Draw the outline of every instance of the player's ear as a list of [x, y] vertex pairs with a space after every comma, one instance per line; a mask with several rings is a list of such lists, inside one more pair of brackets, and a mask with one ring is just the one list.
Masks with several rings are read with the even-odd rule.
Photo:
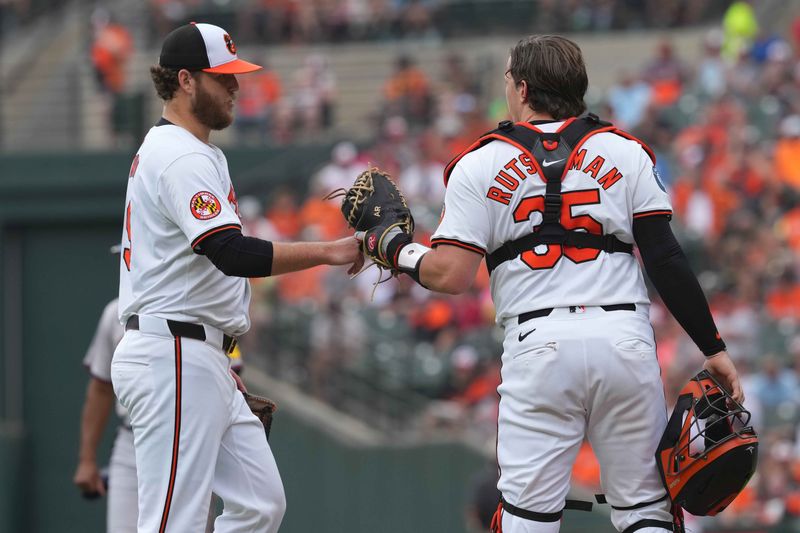
[[189, 94], [193, 94], [196, 81], [191, 71], [184, 69], [180, 69], [177, 74], [179, 87]]
[[521, 98], [523, 104], [527, 101], [528, 91], [528, 86], [526, 81], [525, 80], [521, 80], [518, 85], [519, 93], [518, 93]]

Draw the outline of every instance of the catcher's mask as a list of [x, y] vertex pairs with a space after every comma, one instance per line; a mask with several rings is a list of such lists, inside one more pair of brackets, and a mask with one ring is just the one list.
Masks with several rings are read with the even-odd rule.
[[758, 449], [758, 438], [753, 428], [747, 425], [751, 415], [706, 371], [702, 371], [691, 379], [681, 391], [656, 453], [656, 460], [662, 479], [674, 505], [681, 507], [690, 513], [697, 516], [715, 515], [727, 507], [744, 488], [756, 469]]

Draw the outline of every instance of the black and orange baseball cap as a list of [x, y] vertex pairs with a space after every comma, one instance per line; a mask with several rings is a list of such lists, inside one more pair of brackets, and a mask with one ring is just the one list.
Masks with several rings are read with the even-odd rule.
[[239, 74], [251, 72], [261, 69], [261, 66], [242, 60], [238, 58], [236, 46], [230, 35], [223, 29], [217, 26], [209, 24], [192, 22], [174, 30], [164, 39], [159, 61], [161, 67], [174, 69], [201, 70], [205, 72], [223, 74]]

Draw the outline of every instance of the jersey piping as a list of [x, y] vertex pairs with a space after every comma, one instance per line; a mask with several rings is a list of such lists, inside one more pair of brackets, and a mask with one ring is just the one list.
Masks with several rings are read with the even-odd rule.
[[455, 239], [445, 238], [437, 238], [431, 240], [432, 247], [436, 247], [438, 245], [443, 244], [456, 246], [470, 251], [478, 253], [482, 255], [486, 255], [486, 251], [482, 248], [476, 245]]
[[197, 237], [192, 241], [191, 246], [192, 248], [196, 248], [203, 240], [212, 235], [221, 231], [232, 229], [236, 229], [240, 230], [242, 229], [241, 225], [235, 224], [226, 224], [208, 230]]
[[181, 415], [182, 373], [182, 352], [181, 337], [175, 337], [174, 342], [175, 364], [175, 410], [173, 444], [171, 458], [171, 463], [168, 487], [164, 507], [160, 524], [159, 533], [163, 533], [166, 531], [172, 500], [177, 472], [180, 442]]
[[672, 217], [673, 212], [670, 210], [654, 210], [650, 211], [645, 211], [633, 214], [634, 219], [646, 217], [651, 216], [664, 215]]

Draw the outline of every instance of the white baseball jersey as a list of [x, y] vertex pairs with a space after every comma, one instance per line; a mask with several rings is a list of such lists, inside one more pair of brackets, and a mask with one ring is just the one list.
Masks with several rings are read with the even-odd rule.
[[[452, 244], [484, 254], [493, 252], [504, 243], [530, 234], [541, 221], [544, 208], [545, 178], [537, 174], [528, 156], [508, 142], [494, 141], [462, 157], [456, 165], [447, 184], [442, 220], [431, 240], [433, 244]], [[631, 254], [551, 245], [540, 245], [534, 250], [498, 266], [491, 275], [491, 290], [499, 322], [528, 311], [553, 307], [603, 305], [626, 303], [650, 304], [638, 262]], [[609, 132], [592, 135], [580, 148], [562, 183], [562, 204], [561, 223], [565, 228], [583, 230], [598, 234], [614, 234], [624, 242], [633, 243], [632, 220], [637, 217], [658, 214], [672, 214], [669, 198], [654, 169], [653, 162], [637, 142]], [[537, 126], [544, 132], [554, 132], [563, 122], [553, 122]]]
[[[124, 329], [120, 324], [118, 318], [118, 300], [114, 299], [105, 306], [88, 350], [83, 360], [83, 364], [94, 378], [109, 383], [111, 382], [111, 364], [115, 348], [124, 335]], [[115, 411], [124, 425], [129, 426], [128, 414], [125, 408], [116, 402]]]
[[226, 158], [219, 148], [201, 141], [186, 130], [163, 120], [148, 132], [130, 168], [121, 253], [119, 319], [124, 323], [131, 314], [156, 316], [162, 318], [210, 325], [237, 337], [249, 329], [248, 307], [250, 298], [249, 282], [244, 278], [226, 276], [205, 257], [194, 253], [193, 249], [207, 236], [222, 230], [241, 227], [234, 190], [230, 178]]

